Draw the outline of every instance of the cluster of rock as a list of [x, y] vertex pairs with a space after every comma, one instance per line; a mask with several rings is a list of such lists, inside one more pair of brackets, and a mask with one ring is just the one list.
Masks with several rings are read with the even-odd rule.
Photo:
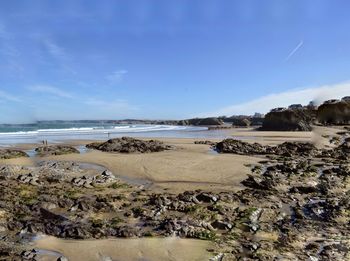
[[225, 117], [223, 116], [218, 118], [224, 121], [225, 123], [229, 123], [234, 127], [244, 127], [257, 126], [261, 126], [264, 120], [264, 115], [262, 114], [256, 113], [252, 116], [246, 115], [234, 115], [229, 117]]
[[177, 122], [177, 125], [185, 125], [202, 126], [206, 126], [219, 125], [223, 125], [224, 123], [224, 121], [216, 117], [211, 117], [207, 118], [196, 118], [184, 120], [181, 120]]
[[292, 105], [287, 108], [277, 108], [272, 110], [265, 116], [261, 130], [272, 131], [312, 131], [312, 124], [333, 125], [345, 125], [350, 124], [350, 97], [345, 97], [340, 100], [328, 100], [318, 107], [311, 103], [307, 106], [303, 106], [300, 104], [296, 104]]
[[44, 146], [36, 148], [35, 151], [36, 152], [38, 156], [44, 157], [45, 156], [58, 155], [62, 155], [75, 153], [79, 154], [80, 153], [75, 147], [64, 145], [51, 145], [49, 146]]
[[244, 155], [271, 155], [290, 156], [299, 155], [297, 156], [311, 155], [316, 156], [322, 152], [317, 149], [314, 145], [310, 143], [294, 142], [285, 142], [281, 144], [274, 146], [264, 146], [258, 143], [250, 143], [239, 140], [229, 138], [217, 143], [214, 148], [217, 152], [222, 153], [230, 153]]
[[294, 108], [290, 109], [279, 108], [273, 110], [265, 115], [262, 127], [261, 126], [260, 130], [273, 131], [311, 131], [312, 129], [311, 124], [313, 119], [311, 114], [308, 109], [299, 108], [295, 109]]
[[217, 143], [212, 141], [206, 140], [198, 140], [193, 142], [195, 143], [193, 144], [197, 144], [206, 145], [215, 146], [216, 144]]
[[342, 98], [342, 100], [333, 100], [327, 101], [318, 107], [317, 114], [317, 118], [318, 122], [324, 125], [343, 125], [350, 124], [350, 96]]
[[26, 153], [20, 150], [12, 149], [0, 149], [0, 159], [9, 159], [23, 157], [30, 157]]
[[105, 142], [101, 143], [93, 143], [86, 145], [87, 148], [100, 150], [106, 152], [134, 153], [142, 153], [159, 152], [167, 150], [173, 149], [173, 146], [167, 145], [160, 141], [154, 140], [141, 140], [128, 137], [119, 138], [111, 139]]
[[110, 171], [106, 170], [101, 173], [101, 174], [93, 176], [88, 176], [84, 175], [80, 177], [73, 178], [72, 181], [73, 185], [80, 187], [90, 188], [95, 187], [101, 185], [110, 184], [114, 182], [116, 182], [117, 179], [116, 178]]
[[27, 184], [29, 184], [34, 186], [39, 185], [39, 176], [36, 174], [29, 173], [27, 174], [23, 174], [18, 176], [17, 180], [22, 183]]

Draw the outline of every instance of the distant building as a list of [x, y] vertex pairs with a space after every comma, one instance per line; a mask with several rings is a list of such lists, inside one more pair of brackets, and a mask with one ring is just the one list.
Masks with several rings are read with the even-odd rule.
[[291, 105], [287, 108], [292, 109], [294, 110], [295, 109], [301, 109], [304, 107], [300, 104], [293, 104]]
[[323, 103], [325, 104], [331, 104], [339, 102], [339, 100], [337, 99], [330, 99], [332, 100], [328, 100]]
[[350, 96], [346, 96], [342, 98], [342, 101], [347, 102], [349, 103], [350, 101]]
[[270, 111], [272, 112], [279, 112], [287, 110], [287, 108], [283, 107], [277, 107], [279, 108], [275, 108]]
[[256, 112], [253, 116], [255, 118], [263, 118], [264, 116], [264, 114]]

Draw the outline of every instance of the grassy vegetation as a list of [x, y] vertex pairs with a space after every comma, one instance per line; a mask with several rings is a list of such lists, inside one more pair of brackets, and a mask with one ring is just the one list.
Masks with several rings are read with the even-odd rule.
[[123, 189], [130, 188], [130, 187], [129, 185], [124, 183], [115, 182], [113, 183], [108, 187], [114, 189], [118, 189], [122, 188]]
[[18, 194], [21, 200], [24, 204], [29, 205], [35, 204], [38, 200], [38, 191], [36, 187], [34, 186], [23, 184], [21, 184], [18, 188], [17, 196]]
[[199, 239], [204, 240], [208, 240], [212, 241], [218, 238], [217, 237], [217, 236], [215, 232], [211, 231], [204, 230], [200, 232], [196, 235]]
[[117, 227], [119, 224], [123, 222], [123, 221], [122, 219], [118, 217], [116, 217], [112, 218], [109, 222], [109, 226], [113, 228]]
[[185, 210], [183, 211], [186, 213], [194, 213], [201, 207], [198, 205], [193, 205], [189, 206], [186, 206]]
[[135, 217], [137, 217], [141, 216], [144, 210], [139, 206], [135, 207], [134, 207], [131, 209]]
[[75, 199], [79, 198], [79, 193], [81, 192], [77, 189], [73, 188], [70, 188], [66, 190], [64, 196], [67, 198], [71, 199]]

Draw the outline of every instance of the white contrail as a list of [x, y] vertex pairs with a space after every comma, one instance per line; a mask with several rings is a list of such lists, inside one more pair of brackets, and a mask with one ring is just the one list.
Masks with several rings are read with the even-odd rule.
[[291, 51], [285, 60], [286, 61], [288, 61], [298, 50], [302, 47], [304, 43], [302, 39], [297, 46]]

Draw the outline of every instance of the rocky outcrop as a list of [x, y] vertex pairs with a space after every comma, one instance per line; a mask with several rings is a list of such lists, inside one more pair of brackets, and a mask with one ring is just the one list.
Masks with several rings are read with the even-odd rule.
[[245, 155], [251, 155], [262, 154], [266, 152], [266, 148], [261, 145], [257, 143], [252, 144], [238, 140], [232, 139], [226, 139], [222, 141], [217, 143], [215, 147], [216, 151], [217, 151], [221, 153], [231, 153]]
[[160, 141], [154, 140], [141, 140], [128, 137], [119, 138], [111, 139], [105, 142], [101, 143], [92, 143], [85, 146], [88, 148], [100, 150], [106, 152], [110, 152], [131, 153], [143, 153], [158, 152], [172, 149], [172, 146], [167, 145]]
[[75, 148], [71, 146], [57, 145], [52, 145], [50, 146], [45, 146], [36, 148], [35, 151], [36, 152], [38, 156], [45, 157], [43, 156], [59, 155], [63, 155], [67, 154], [78, 153], [79, 155], [79, 151]]
[[19, 150], [11, 149], [0, 149], [0, 159], [9, 159], [23, 157], [30, 157], [24, 152]]
[[247, 127], [251, 126], [252, 122], [247, 118], [236, 118], [232, 120], [232, 126], [239, 127]]
[[305, 109], [290, 109], [278, 108], [271, 111], [265, 116], [262, 127], [261, 126], [260, 130], [271, 131], [311, 131], [312, 129], [311, 125], [312, 121], [312, 117], [311, 117], [309, 112]]
[[211, 117], [207, 118], [196, 118], [192, 119], [182, 120], [178, 122], [178, 125], [185, 125], [202, 126], [208, 126], [219, 125], [223, 125], [224, 123], [222, 120], [215, 117]]
[[315, 156], [321, 153], [314, 145], [310, 143], [294, 142], [285, 142], [276, 146], [264, 146], [258, 143], [249, 143], [238, 140], [232, 139], [226, 139], [217, 143], [215, 147], [216, 151], [220, 153], [228, 153], [244, 155], [259, 155], [263, 154], [272, 155], [278, 155], [287, 157], [291, 157], [296, 155], [301, 156]]
[[206, 140], [197, 140], [199, 141], [194, 141], [194, 144], [208, 145], [213, 146], [217, 143], [212, 141]]
[[264, 118], [262, 114], [256, 113], [257, 114], [253, 116], [243, 115], [236, 115], [228, 117], [219, 117], [219, 119], [225, 122], [230, 124], [234, 127], [242, 127], [257, 126], [261, 126]]
[[341, 101], [337, 100], [333, 100], [327, 101], [318, 107], [317, 114], [317, 118], [318, 122], [324, 125], [341, 125], [350, 124], [350, 104], [349, 97], [344, 97]]

